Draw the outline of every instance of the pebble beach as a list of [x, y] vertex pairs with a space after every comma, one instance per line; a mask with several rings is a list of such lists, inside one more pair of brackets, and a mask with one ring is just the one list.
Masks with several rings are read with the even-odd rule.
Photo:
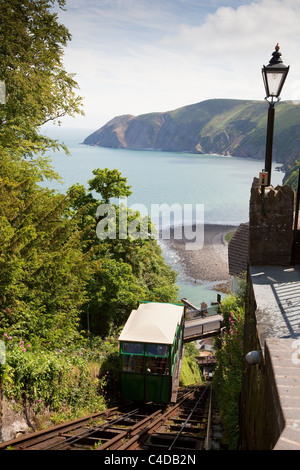
[[[182, 227], [182, 232], [183, 236], [179, 239], [174, 239], [174, 231], [171, 230], [169, 239], [163, 240], [168, 244], [170, 248], [176, 252], [180, 260], [181, 269], [188, 278], [196, 282], [215, 282], [220, 286], [220, 291], [229, 288], [230, 278], [228, 264], [228, 245], [225, 239], [225, 235], [229, 232], [236, 230], [238, 226], [226, 225], [222, 225], [204, 224], [204, 242], [202, 248], [190, 250], [185, 249], [187, 240], [184, 236], [184, 230]], [[193, 231], [200, 229], [194, 226]]]

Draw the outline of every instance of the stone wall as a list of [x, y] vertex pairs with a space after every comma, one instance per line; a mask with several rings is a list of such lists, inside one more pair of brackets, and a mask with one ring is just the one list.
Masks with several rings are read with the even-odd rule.
[[284, 419], [277, 390], [272, 363], [268, 348], [267, 343], [261, 344], [257, 329], [256, 318], [256, 311], [257, 307], [250, 279], [249, 282], [249, 289], [248, 304], [246, 309], [245, 322], [244, 353], [244, 358], [249, 351], [260, 351], [262, 359], [260, 364], [251, 365], [244, 360], [242, 387], [240, 406], [240, 449], [245, 450], [272, 450], [276, 444], [285, 426]]
[[[262, 188], [255, 178], [251, 191], [249, 215], [248, 290], [248, 302], [245, 315], [244, 356], [251, 351], [260, 351], [262, 361], [258, 364], [250, 365], [245, 358], [244, 362], [240, 408], [240, 449], [251, 450], [293, 449], [300, 450], [300, 364], [294, 365], [291, 360], [295, 339], [300, 342], [300, 332], [298, 326], [300, 319], [300, 312], [297, 301], [299, 294], [300, 266], [291, 266], [293, 239], [294, 192], [290, 186], [282, 186]], [[278, 295], [278, 286], [285, 286], [285, 297], [280, 299]]]
[[0, 397], [0, 443], [14, 439], [28, 432], [30, 429], [27, 421], [23, 414], [24, 413], [14, 411], [12, 406], [10, 407], [4, 397]]
[[42, 413], [37, 415], [33, 408], [29, 406], [24, 407], [16, 406], [15, 401], [8, 401], [4, 395], [4, 392], [0, 390], [0, 443], [12, 440], [26, 434], [37, 431], [37, 430], [53, 426], [51, 419], [51, 414], [48, 408], [44, 408]]
[[289, 265], [291, 261], [293, 238], [293, 224], [294, 202], [295, 194], [293, 190], [290, 186], [278, 186], [274, 188], [271, 186], [265, 188], [260, 186], [257, 179], [255, 177], [251, 190], [249, 217], [249, 263], [252, 265]]

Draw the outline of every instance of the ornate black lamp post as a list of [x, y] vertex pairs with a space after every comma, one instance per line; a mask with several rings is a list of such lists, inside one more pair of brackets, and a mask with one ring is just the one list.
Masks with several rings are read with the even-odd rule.
[[280, 99], [280, 94], [289, 71], [289, 66], [286, 66], [282, 63], [280, 49], [279, 45], [277, 44], [268, 65], [262, 67], [262, 72], [266, 94], [265, 100], [269, 102], [267, 132], [266, 144], [265, 165], [265, 171], [267, 172], [265, 185], [269, 187], [271, 180], [271, 171], [272, 159], [273, 139], [274, 125], [275, 105]]

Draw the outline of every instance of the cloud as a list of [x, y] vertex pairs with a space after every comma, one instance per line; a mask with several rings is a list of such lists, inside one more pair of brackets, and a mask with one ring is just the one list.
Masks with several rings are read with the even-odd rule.
[[215, 98], [264, 99], [264, 92], [260, 68], [269, 61], [276, 42], [280, 43], [284, 63], [292, 67], [282, 94], [282, 99], [289, 99], [297, 94], [300, 77], [300, 66], [297, 62], [298, 48], [300, 4], [299, 0], [260, 0], [249, 3], [233, 0], [213, 11], [211, 4], [222, 5], [221, 0], [213, 2], [188, 0], [167, 0], [163, 2], [156, 0], [123, 0], [95, 1], [72, 0], [71, 13], [66, 12], [61, 19], [68, 26], [74, 38], [66, 52], [65, 63], [68, 70], [77, 73], [77, 80], [81, 88], [81, 94], [86, 97], [86, 124], [99, 127], [118, 114], [140, 114], [155, 111], [165, 111], [206, 99]]
[[241, 6], [236, 9], [229, 7], [223, 7], [217, 10], [215, 14], [208, 15], [205, 24], [199, 27], [194, 27], [183, 25], [177, 37], [173, 37], [172, 41], [194, 50], [196, 52], [210, 54], [213, 59], [218, 59], [223, 54], [227, 60], [236, 57], [240, 57], [240, 53], [246, 53], [252, 57], [257, 57], [260, 51], [270, 47], [269, 42], [270, 35], [274, 44], [279, 41], [290, 43], [295, 43], [295, 35], [299, 33], [299, 24], [298, 20], [300, 11], [300, 3], [293, 0], [264, 0], [259, 2]]

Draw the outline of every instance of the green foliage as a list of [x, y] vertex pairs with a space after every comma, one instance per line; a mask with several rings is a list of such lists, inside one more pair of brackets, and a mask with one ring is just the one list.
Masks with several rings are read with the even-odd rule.
[[234, 316], [235, 321], [236, 317], [242, 314], [242, 321], [244, 317], [244, 308], [245, 302], [243, 290], [242, 292], [238, 295], [231, 294], [226, 296], [222, 301], [221, 308], [221, 313], [223, 317], [223, 324], [226, 328], [226, 332], [230, 330], [233, 324], [232, 321]]
[[292, 167], [288, 169], [285, 175], [284, 182], [284, 184], [291, 186], [294, 190], [296, 193], [298, 188], [298, 183], [300, 167], [300, 159], [299, 159], [295, 161], [294, 165], [292, 165]]
[[[81, 113], [81, 98], [77, 97], [74, 91], [78, 86], [73, 77], [64, 70], [62, 63], [63, 49], [71, 38], [69, 31], [65, 26], [58, 23], [57, 14], [52, 12], [51, 8], [56, 0], [26, 0], [22, 2], [18, 0], [1, 1], [0, 36], [0, 80], [5, 81], [6, 93], [5, 104], [0, 106], [0, 154], [5, 151], [14, 157], [33, 156], [38, 153], [45, 153], [46, 149], [50, 147], [54, 149], [61, 147], [59, 143], [40, 134], [39, 127], [47, 121], [54, 121], [66, 115], [73, 115]], [[58, 0], [58, 4], [61, 8], [65, 5], [65, 0]]]
[[0, 163], [0, 198], [3, 202], [0, 206], [1, 227], [0, 232], [0, 331], [12, 335], [19, 334], [21, 339], [30, 338], [31, 342], [36, 336], [42, 341], [49, 341], [67, 344], [76, 338], [80, 309], [86, 298], [86, 282], [90, 273], [90, 264], [81, 251], [81, 234], [77, 229], [75, 221], [69, 215], [68, 201], [66, 197], [38, 186], [39, 172], [29, 161], [16, 161], [11, 157], [2, 159]]
[[[92, 260], [94, 270], [87, 283], [88, 300], [83, 307], [84, 312], [90, 317], [89, 327], [93, 333], [104, 335], [110, 330], [111, 326], [120, 326], [125, 322], [132, 309], [137, 308], [139, 300], [170, 302], [177, 300], [176, 275], [164, 261], [161, 250], [156, 240], [152, 239], [150, 227], [152, 222], [147, 218], [142, 218], [140, 214], [114, 204], [110, 204], [113, 216], [111, 220], [106, 217], [96, 217], [97, 209], [104, 204], [110, 203], [110, 199], [131, 194], [126, 181], [118, 170], [97, 169], [92, 172], [96, 177], [89, 181], [88, 192], [82, 185], [73, 185], [68, 191], [71, 207], [80, 230], [83, 235], [83, 250]], [[99, 239], [96, 232], [100, 219], [110, 226], [110, 230], [114, 230], [114, 237], [110, 237], [104, 233], [103, 238]], [[135, 236], [128, 230], [134, 220], [139, 220], [145, 229], [141, 236]], [[120, 235], [119, 226], [120, 212], [125, 211], [126, 216], [125, 237]], [[100, 194], [99, 200], [94, 197], [92, 191]]]
[[[70, 37], [67, 27], [57, 23], [57, 15], [50, 11], [56, 0], [1, 1], [0, 36], [0, 79], [6, 84], [6, 102], [0, 108], [0, 338], [6, 341], [7, 361], [0, 371], [0, 379], [7, 396], [22, 405], [37, 408], [47, 406], [52, 410], [82, 408], [87, 404], [94, 409], [103, 406], [104, 389], [112, 390], [114, 380], [108, 380], [107, 373], [95, 377], [95, 367], [100, 367], [111, 348], [115, 350], [106, 369], [113, 368], [117, 345], [104, 341], [106, 348], [99, 343], [97, 351], [90, 347], [84, 355], [77, 353], [87, 335], [80, 328], [88, 329], [85, 320], [90, 319], [90, 329], [105, 339], [114, 328], [122, 326], [133, 308], [142, 300], [177, 301], [176, 275], [164, 261], [159, 245], [150, 235], [150, 220], [135, 212], [127, 211], [127, 227], [139, 217], [138, 224], [143, 226], [145, 237], [141, 238], [132, 235], [122, 238], [100, 240], [96, 233], [98, 206], [120, 196], [126, 197], [131, 194], [130, 188], [118, 170], [95, 169], [87, 191], [82, 185], [74, 184], [65, 195], [42, 187], [38, 184], [45, 179], [58, 178], [45, 155], [47, 150], [60, 148], [60, 144], [40, 134], [40, 126], [46, 122], [79, 112], [81, 100], [75, 94], [76, 82], [62, 67], [62, 52]], [[119, 206], [112, 206], [116, 208], [117, 225], [121, 216]], [[94, 366], [86, 361], [88, 357], [98, 365]], [[58, 5], [62, 8], [66, 1], [58, 0]], [[99, 201], [93, 194], [99, 194]]]
[[115, 404], [119, 398], [120, 388], [119, 384], [118, 351], [119, 345], [118, 341], [119, 331], [115, 330], [104, 340], [94, 336], [69, 347], [51, 348], [51, 344], [46, 344], [35, 347], [27, 342], [14, 337], [5, 335], [3, 339], [6, 347], [6, 363], [0, 367], [0, 378], [6, 398], [13, 403], [14, 408], [19, 411], [26, 409], [31, 411], [38, 422], [42, 422], [45, 409], [49, 413], [54, 424], [99, 411]]
[[[0, 196], [3, 203], [0, 207], [1, 228], [0, 263], [0, 331], [11, 335], [20, 334], [22, 338], [38, 338], [42, 341], [68, 344], [76, 339], [79, 323], [83, 313], [91, 315], [91, 325], [96, 333], [106, 334], [112, 325], [120, 326], [140, 300], [161, 301], [176, 301], [175, 273], [165, 263], [156, 239], [133, 239], [129, 236], [125, 239], [99, 240], [96, 234], [96, 207], [101, 203], [80, 185], [74, 185], [65, 196], [38, 186], [39, 170], [30, 162], [6, 158], [1, 161]], [[128, 224], [134, 215], [128, 213]]]
[[225, 235], [225, 239], [226, 243], [229, 243], [234, 235], [236, 231], [235, 229], [234, 231], [232, 231], [228, 233]]
[[222, 313], [224, 317], [225, 330], [219, 342], [219, 346], [216, 352], [216, 358], [217, 362], [213, 382], [216, 395], [220, 411], [222, 415], [222, 420], [224, 427], [224, 436], [230, 449], [236, 449], [239, 431], [238, 423], [239, 415], [239, 398], [241, 389], [243, 358], [244, 311], [243, 299], [240, 297], [235, 297], [231, 295], [222, 302]]
[[99, 240], [95, 234], [95, 209], [98, 203], [85, 189], [77, 185], [72, 188], [67, 196], [39, 187], [40, 170], [30, 162], [8, 157], [0, 161], [0, 220], [0, 337], [6, 340], [7, 353], [5, 366], [1, 367], [1, 382], [7, 398], [16, 402], [22, 408], [30, 407], [37, 415], [44, 407], [56, 413], [56, 420], [63, 419], [73, 413], [88, 413], [101, 409], [117, 397], [119, 390], [116, 341], [99, 340], [83, 350], [83, 337], [79, 326], [88, 313], [90, 320], [90, 329], [105, 338], [114, 327], [121, 327], [131, 311], [142, 299], [162, 301], [176, 300], [175, 275], [165, 263], [156, 241], [151, 239]]
[[122, 177], [120, 172], [116, 169], [112, 170], [106, 169], [97, 169], [92, 172], [95, 176], [92, 180], [88, 181], [90, 190], [94, 190], [102, 196], [102, 202], [109, 203], [111, 198], [124, 197], [130, 196], [132, 193], [126, 183], [127, 179]]
[[102, 393], [106, 400], [106, 403], [110, 406], [116, 406], [119, 404], [121, 397], [120, 375], [119, 364], [119, 342], [116, 340], [119, 335], [115, 336], [111, 335], [104, 343], [106, 347], [106, 352], [105, 357], [101, 365], [100, 370], [100, 377], [102, 377], [103, 384], [102, 389]]
[[120, 326], [125, 323], [128, 316], [132, 309], [137, 308], [138, 300], [144, 297], [145, 292], [139, 284], [136, 278], [132, 273], [131, 266], [123, 262], [105, 258], [99, 262], [99, 267], [91, 278], [88, 285], [89, 295], [89, 300], [84, 307], [91, 317], [91, 321], [90, 325], [91, 331], [102, 335], [109, 330], [112, 325]]
[[[107, 378], [99, 376], [99, 363], [96, 368], [90, 362], [85, 349], [63, 348], [51, 351], [40, 348], [36, 349], [24, 341], [17, 342], [13, 338], [6, 340], [7, 352], [5, 365], [2, 365], [2, 381], [6, 399], [15, 402], [15, 407], [20, 410], [27, 408], [32, 410], [37, 417], [47, 408], [51, 414], [56, 413], [63, 419], [71, 415], [86, 414], [104, 409], [106, 404], [102, 391]], [[106, 353], [102, 347], [103, 355]]]
[[[50, 120], [55, 120], [65, 115], [73, 115], [80, 112], [80, 98], [76, 97], [74, 90], [78, 87], [71, 75], [67, 74], [62, 65], [63, 49], [71, 37], [66, 27], [57, 23], [57, 14], [50, 11], [56, 0], [23, 1], [1, 2], [0, 35], [0, 80], [4, 81], [6, 90], [5, 103], [0, 106], [0, 256], [0, 331], [34, 340], [38, 338], [43, 341], [73, 341], [77, 333], [80, 308], [85, 299], [85, 283], [90, 269], [81, 252], [81, 236], [69, 214], [68, 200], [64, 196], [39, 187], [38, 183], [45, 178], [57, 178], [45, 155], [48, 148], [56, 149], [60, 147], [59, 143], [40, 134], [40, 126]], [[65, 0], [58, 0], [59, 8], [64, 6]]]
[[187, 343], [185, 346], [185, 350], [183, 359], [179, 386], [186, 386], [201, 383], [203, 379], [200, 368], [198, 364], [196, 359], [199, 354], [197, 349], [195, 343]]

